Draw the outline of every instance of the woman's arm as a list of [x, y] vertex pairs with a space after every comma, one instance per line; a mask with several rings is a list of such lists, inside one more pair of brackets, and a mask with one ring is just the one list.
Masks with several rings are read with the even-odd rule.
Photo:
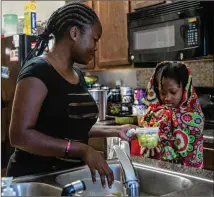
[[89, 137], [119, 137], [119, 133], [121, 129], [120, 130], [120, 126], [107, 126], [109, 125], [102, 126], [98, 125], [94, 125], [90, 131], [89, 133]]
[[132, 128], [136, 128], [136, 126], [135, 125], [131, 125], [127, 124], [125, 125], [118, 126], [114, 126], [104, 125], [106, 126], [95, 125], [93, 126], [89, 133], [89, 137], [119, 137], [125, 140], [130, 140], [130, 138], [126, 135], [127, 131], [131, 129]]
[[[15, 93], [14, 101], [12, 110], [11, 121], [9, 131], [10, 141], [12, 146], [16, 147], [30, 153], [43, 156], [51, 156], [60, 157], [64, 156], [67, 143], [67, 141], [62, 139], [58, 139], [44, 134], [34, 129], [37, 119], [39, 113], [44, 100], [46, 96], [48, 91], [45, 85], [40, 79], [32, 77], [22, 79], [22, 80], [18, 82]], [[87, 145], [80, 143], [76, 142], [72, 142], [72, 145], [69, 154], [75, 157], [82, 157]]]

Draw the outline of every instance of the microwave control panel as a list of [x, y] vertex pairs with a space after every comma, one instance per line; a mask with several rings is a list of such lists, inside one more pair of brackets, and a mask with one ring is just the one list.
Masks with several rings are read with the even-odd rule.
[[199, 45], [199, 38], [200, 40], [199, 29], [198, 18], [192, 18], [188, 19], [188, 22], [186, 26], [187, 27], [186, 30], [186, 45], [189, 47], [193, 47]]

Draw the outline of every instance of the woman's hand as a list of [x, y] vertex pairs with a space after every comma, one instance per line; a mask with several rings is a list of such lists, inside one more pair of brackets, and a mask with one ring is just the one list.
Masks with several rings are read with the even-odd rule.
[[92, 180], [94, 182], [96, 182], [96, 170], [97, 170], [100, 176], [102, 185], [105, 189], [106, 184], [105, 180], [105, 176], [107, 179], [109, 188], [110, 188], [114, 181], [114, 177], [113, 172], [110, 168], [105, 160], [101, 155], [101, 154], [89, 146], [88, 147], [85, 151], [85, 153], [82, 159], [88, 166], [91, 172]]
[[127, 133], [130, 129], [135, 128], [133, 129], [137, 128], [137, 126], [128, 124], [124, 125], [122, 125], [120, 126], [120, 130], [118, 134], [120, 138], [124, 140], [129, 141], [132, 137], [131, 138], [127, 136]]
[[160, 149], [158, 147], [152, 148], [141, 147], [140, 153], [142, 156], [145, 152], [147, 157], [154, 156], [155, 154], [155, 152], [160, 153]]

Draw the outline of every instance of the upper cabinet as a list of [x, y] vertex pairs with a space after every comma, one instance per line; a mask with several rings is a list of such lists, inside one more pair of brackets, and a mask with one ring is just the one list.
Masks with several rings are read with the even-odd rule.
[[93, 8], [92, 5], [93, 7], [92, 2], [93, 1], [84, 1], [83, 3], [91, 8]]
[[131, 12], [132, 12], [135, 10], [133, 9], [145, 7], [161, 3], [166, 2], [163, 0], [153, 0], [139, 1], [131, 0]]
[[127, 14], [129, 11], [129, 1], [93, 1], [93, 7], [95, 11], [100, 19], [103, 29], [101, 38], [98, 43], [98, 49], [95, 56], [95, 61], [96, 67], [106, 67], [113, 66], [118, 65], [116, 66], [128, 64], [128, 49], [127, 26]]

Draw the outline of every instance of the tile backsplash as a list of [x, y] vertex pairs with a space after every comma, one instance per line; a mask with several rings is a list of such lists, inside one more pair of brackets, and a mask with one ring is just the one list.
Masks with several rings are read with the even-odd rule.
[[[129, 86], [133, 88], [139, 87], [140, 88], [144, 88], [148, 85], [147, 84], [155, 69], [156, 68], [139, 68], [135, 69], [127, 69], [123, 70], [123, 69], [103, 71], [97, 72], [92, 72], [90, 73], [99, 77], [99, 83], [106, 85], [110, 87], [112, 86], [112, 81], [115, 81], [119, 79], [127, 86]], [[192, 76], [193, 76], [193, 82], [194, 86], [203, 87], [214, 87], [214, 61], [211, 59], [204, 59], [202, 60], [197, 60], [189, 61], [185, 62], [190, 68]]]

